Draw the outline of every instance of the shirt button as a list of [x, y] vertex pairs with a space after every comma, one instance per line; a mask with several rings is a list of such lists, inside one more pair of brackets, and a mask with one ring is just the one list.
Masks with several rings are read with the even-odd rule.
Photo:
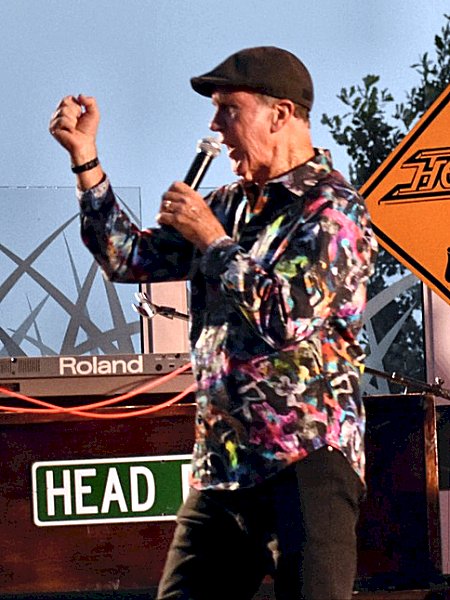
[[327, 448], [328, 452], [333, 452], [334, 448], [333, 447], [328, 445]]

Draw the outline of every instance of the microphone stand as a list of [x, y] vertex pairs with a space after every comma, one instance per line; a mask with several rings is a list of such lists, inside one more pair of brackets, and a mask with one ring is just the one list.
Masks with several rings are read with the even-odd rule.
[[189, 315], [178, 311], [173, 307], [158, 305], [152, 302], [149, 296], [144, 292], [136, 292], [135, 296], [139, 303], [138, 305], [132, 304], [133, 310], [145, 318], [150, 319], [158, 314], [162, 316], [173, 320], [175, 318], [186, 321], [189, 321]]
[[405, 386], [405, 391], [402, 393], [407, 393], [408, 390], [417, 391], [424, 393], [428, 393], [445, 399], [450, 401], [450, 390], [443, 388], [444, 380], [437, 377], [432, 385], [431, 384], [393, 372], [391, 374], [368, 367], [364, 367], [364, 373], [365, 373], [388, 380], [401, 385]]

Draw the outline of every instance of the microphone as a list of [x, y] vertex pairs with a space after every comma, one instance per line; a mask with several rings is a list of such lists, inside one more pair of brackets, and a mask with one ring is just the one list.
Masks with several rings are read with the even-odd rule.
[[[220, 142], [215, 137], [206, 137], [199, 140], [196, 147], [197, 153], [183, 181], [196, 192], [213, 159], [220, 154], [221, 150]], [[161, 231], [172, 232], [175, 230], [172, 226], [163, 224], [160, 227]]]
[[210, 137], [206, 137], [199, 140], [197, 144], [197, 154], [192, 163], [184, 179], [184, 183], [190, 186], [193, 190], [197, 190], [213, 159], [219, 155], [221, 151], [221, 146], [217, 139]]

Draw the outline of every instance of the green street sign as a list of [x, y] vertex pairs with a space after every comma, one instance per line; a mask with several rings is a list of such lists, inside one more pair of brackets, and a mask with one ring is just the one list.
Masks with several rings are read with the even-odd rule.
[[51, 526], [77, 524], [97, 524], [142, 521], [162, 521], [175, 519], [177, 510], [188, 493], [188, 481], [190, 470], [191, 455], [169, 455], [163, 456], [36, 462], [32, 466], [33, 519], [36, 526]]

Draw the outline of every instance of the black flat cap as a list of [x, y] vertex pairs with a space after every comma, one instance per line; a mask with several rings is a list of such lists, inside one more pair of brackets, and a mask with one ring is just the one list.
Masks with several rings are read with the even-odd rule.
[[313, 85], [311, 77], [305, 65], [294, 55], [286, 50], [271, 46], [263, 46], [240, 50], [229, 57], [212, 70], [200, 76], [191, 78], [191, 84], [194, 90], [202, 95], [210, 97], [217, 88], [224, 87], [240, 87], [278, 98], [286, 98], [311, 110], [313, 102]]

